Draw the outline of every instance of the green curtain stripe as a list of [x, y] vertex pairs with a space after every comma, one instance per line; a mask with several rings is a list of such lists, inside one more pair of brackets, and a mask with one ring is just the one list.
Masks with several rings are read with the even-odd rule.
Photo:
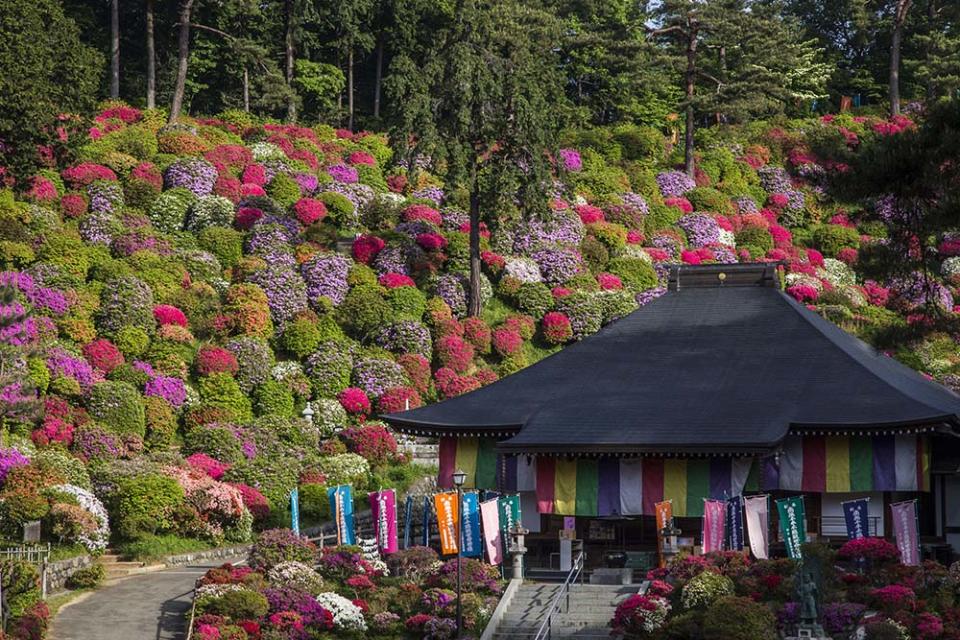
[[598, 460], [581, 458], [577, 462], [575, 516], [595, 517], [598, 513], [599, 473]]
[[476, 487], [479, 488], [492, 490], [497, 488], [497, 458], [495, 450], [496, 440], [492, 438], [480, 438], [477, 455], [476, 478]]
[[862, 437], [850, 437], [849, 442], [850, 472], [850, 492], [873, 491], [873, 455], [872, 438]]
[[753, 462], [751, 463], [749, 472], [745, 483], [743, 489], [744, 492], [756, 492], [760, 490], [760, 466], [762, 463], [759, 458], [754, 458]]
[[704, 510], [704, 499], [710, 496], [710, 461], [706, 458], [687, 459], [687, 517], [702, 517]]

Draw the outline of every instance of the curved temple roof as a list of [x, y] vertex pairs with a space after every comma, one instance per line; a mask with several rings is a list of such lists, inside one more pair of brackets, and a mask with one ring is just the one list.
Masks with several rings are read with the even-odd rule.
[[835, 432], [960, 424], [960, 397], [850, 335], [775, 288], [770, 265], [715, 265], [675, 268], [668, 293], [582, 341], [486, 387], [446, 401], [381, 417], [401, 430], [411, 433], [513, 433], [497, 446], [504, 452], [579, 453], [751, 453], [768, 451], [778, 446], [791, 429]]

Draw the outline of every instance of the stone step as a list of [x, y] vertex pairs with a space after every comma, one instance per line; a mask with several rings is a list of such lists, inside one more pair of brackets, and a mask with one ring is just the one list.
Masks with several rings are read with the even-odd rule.
[[104, 554], [99, 557], [98, 561], [102, 564], [106, 565], [109, 564], [114, 564], [120, 562], [120, 558], [123, 557], [118, 554]]

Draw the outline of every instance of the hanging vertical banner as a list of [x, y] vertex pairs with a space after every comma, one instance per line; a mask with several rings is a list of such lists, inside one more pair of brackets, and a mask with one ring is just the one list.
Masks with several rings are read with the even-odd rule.
[[337, 527], [337, 537], [338, 545], [356, 545], [355, 535], [352, 490], [351, 485], [339, 485], [327, 489], [331, 512], [334, 516]]
[[869, 536], [869, 522], [868, 511], [869, 497], [857, 500], [841, 502], [841, 507], [844, 514], [847, 533], [849, 539], [857, 539]]
[[480, 503], [479, 508], [483, 531], [483, 536], [488, 560], [490, 564], [495, 565], [501, 564], [503, 560], [503, 539], [500, 526], [498, 500], [494, 499]]
[[410, 548], [411, 544], [413, 510], [413, 495], [408, 495], [406, 499], [405, 506], [404, 531], [404, 543], [403, 541], [404, 550]]
[[430, 526], [432, 506], [429, 496], [424, 496], [423, 503], [422, 526], [422, 546], [429, 547], [430, 545]]
[[767, 495], [743, 497], [746, 524], [751, 552], [758, 559], [769, 559], [769, 518], [768, 499]]
[[399, 550], [397, 536], [397, 511], [395, 490], [388, 489], [375, 492], [371, 492], [369, 496], [371, 511], [375, 529], [377, 545], [382, 554], [390, 554], [395, 553]]
[[803, 496], [796, 496], [776, 501], [780, 523], [780, 528], [782, 533], [788, 556], [793, 559], [802, 559], [801, 545], [806, 542], [805, 515]]
[[919, 541], [917, 519], [916, 500], [890, 504], [892, 512], [894, 534], [901, 558], [902, 565], [910, 566], [916, 566], [920, 565]]
[[299, 502], [298, 488], [294, 488], [290, 494], [291, 520], [291, 528], [295, 535], [300, 535], [300, 525]]
[[654, 505], [657, 525], [657, 535], [660, 536], [660, 531], [669, 525], [673, 517], [673, 506], [672, 501], [668, 500], [662, 502], [658, 502]]
[[509, 547], [510, 531], [521, 522], [520, 499], [519, 495], [512, 495], [510, 496], [503, 496], [498, 499], [499, 517], [499, 522], [501, 530], [501, 538], [505, 549]]
[[462, 555], [466, 557], [482, 557], [483, 551], [480, 533], [479, 508], [479, 495], [475, 492], [467, 492], [463, 494], [461, 525]]
[[705, 500], [704, 504], [703, 527], [703, 553], [708, 553], [722, 551], [724, 546], [727, 504], [725, 501], [717, 500]]
[[739, 551], [743, 550], [744, 541], [743, 536], [743, 497], [738, 495], [727, 500], [726, 506], [727, 540], [729, 550]]
[[457, 492], [442, 492], [434, 495], [434, 500], [440, 537], [442, 555], [456, 554], [458, 550], [458, 541], [459, 523], [457, 511]]

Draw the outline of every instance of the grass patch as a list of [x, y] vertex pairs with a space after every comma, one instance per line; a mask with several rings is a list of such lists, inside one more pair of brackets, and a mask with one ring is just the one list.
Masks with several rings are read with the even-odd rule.
[[66, 592], [51, 596], [45, 601], [50, 611], [50, 620], [54, 619], [61, 608], [67, 604], [73, 601], [83, 594], [93, 589], [80, 589]]
[[500, 323], [508, 316], [516, 312], [499, 298], [494, 297], [483, 306], [481, 314], [482, 319], [491, 327], [495, 326]]
[[120, 554], [127, 560], [146, 562], [160, 560], [170, 555], [189, 553], [206, 550], [212, 547], [209, 543], [199, 540], [183, 538], [172, 535], [145, 535], [137, 539], [122, 543], [117, 547]]
[[77, 557], [85, 555], [89, 555], [89, 551], [82, 544], [59, 544], [51, 546], [51, 550], [50, 561], [53, 562]]

